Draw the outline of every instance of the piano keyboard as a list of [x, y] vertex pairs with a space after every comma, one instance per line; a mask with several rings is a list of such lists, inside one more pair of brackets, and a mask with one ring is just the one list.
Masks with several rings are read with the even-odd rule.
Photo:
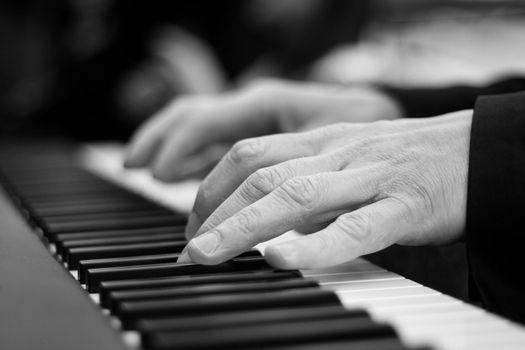
[[[81, 158], [81, 167], [74, 166], [74, 159], [59, 152], [9, 157], [2, 166], [7, 179], [4, 184], [34, 229], [107, 317], [108, 325], [120, 333], [128, 348], [161, 349], [228, 349], [232, 348], [283, 349], [397, 349], [416, 348], [453, 349], [523, 349], [525, 342], [525, 333], [522, 327], [360, 259], [332, 268], [297, 271], [278, 271], [267, 265], [258, 250], [249, 251], [226, 263], [214, 266], [175, 263], [185, 243], [183, 232], [187, 212], [192, 204], [198, 184], [194, 181], [168, 186], [154, 182], [145, 171], [124, 171], [121, 166], [121, 149], [113, 145], [87, 148]], [[292, 232], [278, 239], [290, 239]], [[262, 252], [267, 244], [256, 247]]]

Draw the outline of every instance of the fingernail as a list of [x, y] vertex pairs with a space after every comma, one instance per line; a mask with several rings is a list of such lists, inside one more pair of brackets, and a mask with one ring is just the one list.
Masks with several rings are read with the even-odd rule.
[[177, 260], [177, 263], [187, 263], [192, 262], [192, 261], [187, 251], [187, 248], [184, 248], [184, 249], [179, 256]]
[[137, 162], [136, 161], [136, 157], [134, 157], [134, 152], [130, 149], [129, 149], [124, 152], [123, 160], [124, 159], [123, 163], [124, 167], [135, 167]]
[[164, 170], [165, 169], [153, 168], [152, 172], [151, 172], [154, 179], [162, 182], [166, 182], [170, 181], [169, 176], [168, 177]]
[[189, 243], [193, 249], [200, 251], [204, 255], [208, 255], [212, 253], [217, 249], [219, 241], [218, 240], [217, 234], [212, 232], [213, 233], [207, 233], [195, 238]]
[[195, 233], [201, 225], [200, 221], [195, 213], [196, 212], [191, 212], [189, 216], [187, 224], [185, 230], [185, 235], [187, 239], [191, 239]]
[[123, 165], [126, 168], [131, 168], [133, 167], [133, 163], [127, 156], [124, 160]]

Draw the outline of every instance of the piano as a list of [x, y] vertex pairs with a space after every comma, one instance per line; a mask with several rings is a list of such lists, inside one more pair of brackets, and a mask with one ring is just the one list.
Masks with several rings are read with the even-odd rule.
[[[266, 264], [262, 255], [267, 242], [223, 264], [211, 266], [175, 262], [185, 242], [183, 228], [198, 187], [198, 180], [168, 185], [155, 182], [145, 170], [123, 170], [122, 165], [122, 147], [114, 144], [90, 145], [77, 150], [70, 145], [41, 144], [36, 147], [2, 147], [0, 154], [1, 183], [0, 190], [0, 350], [29, 349], [310, 349], [525, 349], [525, 328], [510, 321], [410, 280], [361, 258], [332, 268], [292, 271], [276, 270]], [[276, 239], [289, 239], [298, 233], [290, 232]]]

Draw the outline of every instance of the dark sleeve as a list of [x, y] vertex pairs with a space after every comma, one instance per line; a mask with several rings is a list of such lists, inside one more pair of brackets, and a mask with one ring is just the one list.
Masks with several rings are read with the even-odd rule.
[[384, 91], [400, 103], [407, 117], [425, 117], [438, 115], [460, 110], [473, 108], [477, 97], [484, 95], [490, 95], [508, 93], [520, 91], [525, 91], [525, 77], [504, 79], [487, 86], [482, 87], [466, 86], [457, 86], [441, 88], [405, 88], [379, 87]]
[[471, 133], [469, 164], [466, 243], [470, 274], [470, 288], [472, 295], [476, 295], [487, 309], [525, 324], [525, 168], [525, 92], [504, 95], [480, 97], [476, 102]]

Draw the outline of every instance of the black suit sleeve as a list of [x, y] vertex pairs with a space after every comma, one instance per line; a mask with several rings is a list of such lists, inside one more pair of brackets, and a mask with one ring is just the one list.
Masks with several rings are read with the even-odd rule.
[[525, 77], [515, 77], [499, 80], [485, 87], [466, 86], [468, 85], [439, 88], [407, 88], [379, 87], [397, 101], [403, 109], [406, 117], [423, 117], [434, 116], [465, 109], [472, 109], [478, 96], [489, 95], [525, 91]]
[[479, 298], [484, 306], [488, 309], [520, 322], [525, 323], [525, 252], [525, 92], [502, 95], [481, 97], [477, 100], [472, 124], [469, 163], [467, 218], [467, 230], [466, 241], [471, 283], [470, 288], [471, 293]]

